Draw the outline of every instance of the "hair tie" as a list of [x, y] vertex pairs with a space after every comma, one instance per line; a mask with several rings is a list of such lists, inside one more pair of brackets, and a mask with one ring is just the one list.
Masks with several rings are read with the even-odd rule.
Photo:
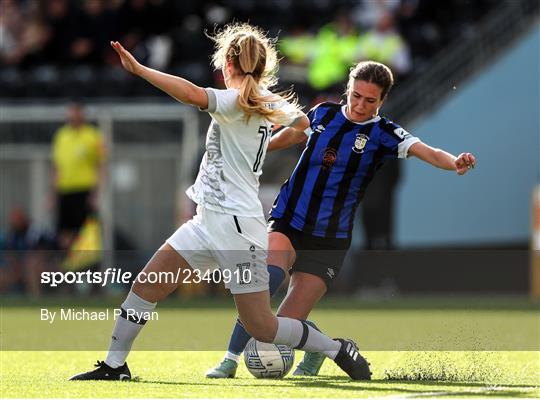
[[253, 76], [253, 72], [245, 72], [245, 75], [248, 75]]

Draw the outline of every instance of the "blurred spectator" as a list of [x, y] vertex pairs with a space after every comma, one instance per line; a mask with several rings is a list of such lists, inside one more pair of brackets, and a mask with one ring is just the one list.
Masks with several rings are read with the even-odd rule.
[[393, 296], [397, 293], [397, 287], [395, 281], [395, 259], [393, 259], [391, 250], [395, 250], [395, 227], [394, 220], [397, 191], [401, 173], [401, 163], [397, 160], [388, 160], [377, 173], [372, 181], [360, 206], [360, 210], [355, 217], [360, 224], [363, 235], [363, 241], [351, 246], [351, 256], [347, 259], [345, 268], [348, 272], [342, 282], [343, 288], [357, 293], [362, 296], [387, 298]]
[[361, 205], [360, 221], [362, 225], [364, 234], [365, 242], [364, 248], [367, 250], [389, 250], [394, 248], [394, 226], [395, 194], [400, 178], [400, 163], [395, 161], [389, 161], [382, 167], [371, 184]]
[[69, 61], [69, 50], [71, 42], [74, 37], [72, 11], [67, 0], [51, 0], [44, 3], [42, 12], [45, 20], [48, 25], [50, 34], [50, 38], [46, 46], [47, 64], [54, 64], [57, 66], [65, 66]]
[[27, 294], [33, 297], [39, 297], [41, 293], [40, 276], [42, 271], [48, 269], [48, 262], [52, 260], [51, 254], [43, 250], [52, 250], [56, 248], [56, 241], [53, 235], [35, 224], [31, 224], [29, 218], [24, 210], [20, 207], [16, 207], [10, 211], [9, 218], [9, 228], [6, 239], [4, 264], [0, 269], [0, 291], [6, 291], [12, 289], [18, 289], [22, 288]]
[[79, 230], [89, 215], [97, 212], [97, 201], [104, 170], [105, 149], [101, 132], [94, 126], [86, 123], [84, 111], [81, 104], [72, 103], [67, 110], [67, 123], [58, 130], [55, 135], [52, 148], [52, 157], [54, 165], [54, 190], [56, 194], [57, 216], [57, 230], [59, 237], [59, 242], [62, 249], [69, 248]]
[[[395, 5], [400, 2], [373, 2], [372, 7], [377, 8], [375, 26], [359, 35], [348, 12], [339, 12], [334, 21], [322, 26], [314, 36], [306, 31], [299, 30], [293, 31], [291, 35], [283, 36], [280, 42], [280, 51], [293, 64], [306, 66], [306, 73], [311, 88], [318, 91], [332, 88], [338, 91], [342, 89], [334, 86], [344, 80], [351, 65], [360, 60], [370, 59], [389, 65], [396, 75], [402, 77], [410, 72], [412, 65], [411, 57], [406, 41], [396, 29], [393, 16], [387, 3]], [[293, 69], [286, 67], [288, 72]]]
[[206, 56], [213, 43], [204, 36], [205, 29], [211, 32], [219, 25], [233, 19], [248, 20], [261, 26], [288, 43], [283, 45], [282, 52], [292, 61], [283, 65], [281, 80], [284, 85], [295, 83], [304, 103], [309, 103], [315, 92], [341, 92], [343, 88], [334, 84], [343, 80], [342, 71], [358, 59], [369, 58], [388, 63], [401, 78], [414, 70], [421, 71], [437, 51], [450, 42], [474, 34], [479, 19], [498, 2], [494, 0], [476, 0], [472, 2], [453, 0], [438, 2], [431, 0], [393, 0], [277, 1], [236, 0], [184, 2], [169, 0], [0, 0], [0, 87], [0, 97], [11, 98], [130, 96], [161, 96], [160, 92], [137, 83], [111, 66], [118, 63], [109, 46], [110, 40], [119, 40], [143, 62], [153, 67], [182, 75], [207, 85], [213, 84]]
[[313, 60], [308, 69], [308, 79], [313, 88], [320, 90], [342, 82], [348, 74], [350, 66], [356, 61], [356, 51], [358, 44], [358, 35], [347, 13], [341, 13], [333, 22], [322, 27], [318, 32], [316, 36], [313, 51]]
[[36, 2], [25, 3], [26, 7], [22, 8], [19, 2], [12, 0], [0, 0], [0, 36], [0, 59], [3, 65], [18, 65], [22, 67], [28, 67], [38, 65], [43, 60], [45, 46], [49, 38], [49, 31], [47, 26], [42, 19]]
[[[364, 30], [371, 30], [375, 28], [378, 22], [384, 14], [391, 13], [394, 15], [404, 1], [402, 0], [361, 0], [358, 5], [354, 7], [351, 13], [353, 21]], [[411, 0], [415, 2], [419, 0]]]
[[350, 19], [346, 13], [341, 13], [334, 21], [321, 27], [315, 35], [300, 31], [296, 31], [290, 36], [282, 37], [280, 44], [280, 51], [293, 63], [306, 65], [308, 82], [313, 89], [323, 90], [343, 81], [347, 75], [350, 67], [356, 60], [356, 54], [359, 38]]
[[405, 41], [395, 27], [394, 18], [390, 12], [386, 11], [381, 13], [374, 29], [361, 35], [358, 45], [358, 51], [357, 55], [359, 60], [372, 60], [383, 63], [389, 66], [397, 77], [402, 77], [411, 71], [411, 59], [409, 50]]
[[9, 65], [19, 63], [23, 57], [22, 43], [22, 39], [24, 28], [22, 21], [22, 16], [17, 4], [14, 0], [0, 0], [0, 15], [3, 15], [0, 19], [0, 59], [2, 64]]
[[125, 48], [133, 52], [140, 61], [154, 68], [165, 69], [168, 65], [171, 57], [172, 43], [170, 32], [174, 26], [175, 14], [171, 8], [170, 3], [162, 0], [127, 0], [118, 9], [118, 29], [104, 40], [106, 48], [106, 63], [117, 65], [118, 59], [109, 45], [110, 39], [119, 40]]
[[71, 41], [69, 45], [69, 53], [71, 62], [75, 64], [80, 64], [98, 66], [103, 64], [105, 50], [108, 50], [111, 38], [115, 36], [115, 23], [112, 13], [106, 8], [104, 0], [86, 0], [82, 9], [74, 17], [73, 26], [71, 30]]

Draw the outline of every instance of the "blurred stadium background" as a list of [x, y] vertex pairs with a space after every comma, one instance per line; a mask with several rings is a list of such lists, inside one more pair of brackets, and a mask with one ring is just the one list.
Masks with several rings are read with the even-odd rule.
[[[359, 211], [353, 246], [333, 294], [353, 294], [363, 299], [425, 294], [450, 295], [540, 295], [540, 195], [536, 191], [536, 220], [533, 224], [534, 191], [540, 175], [540, 111], [539, 0], [297, 0], [174, 1], [170, 0], [0, 0], [0, 233], [4, 256], [0, 257], [0, 294], [39, 296], [57, 294], [35, 283], [40, 270], [62, 270], [63, 256], [35, 256], [36, 252], [57, 251], [52, 181], [51, 146], [55, 132], [65, 121], [66, 106], [74, 100], [83, 102], [88, 120], [101, 130], [107, 148], [106, 175], [98, 203], [101, 237], [92, 249], [100, 256], [96, 268], [115, 267], [137, 270], [170, 233], [195, 211], [183, 192], [194, 179], [202, 153], [208, 116], [169, 98], [149, 84], [124, 72], [108, 43], [118, 39], [145, 64], [189, 79], [202, 86], [222, 86], [222, 76], [208, 65], [213, 44], [203, 33], [229, 21], [249, 21], [278, 36], [281, 55], [280, 87], [294, 87], [306, 109], [324, 99], [341, 100], [349, 65], [364, 59], [375, 59], [391, 66], [398, 80], [382, 112], [428, 143], [458, 153], [469, 150], [477, 156], [479, 167], [464, 177], [436, 170], [414, 160], [386, 165], [367, 193], [365, 214], [375, 221], [375, 228], [364, 225]], [[267, 156], [260, 195], [267, 210], [279, 188], [291, 171], [302, 149], [293, 149]], [[182, 296], [222, 295], [221, 288], [180, 287]]]

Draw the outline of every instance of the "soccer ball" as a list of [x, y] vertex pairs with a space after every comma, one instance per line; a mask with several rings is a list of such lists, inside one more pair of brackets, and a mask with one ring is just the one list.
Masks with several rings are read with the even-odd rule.
[[244, 359], [246, 367], [251, 374], [257, 378], [267, 378], [278, 379], [284, 377], [289, 372], [293, 365], [294, 361], [294, 350], [287, 346], [260, 342], [251, 338], [244, 351]]

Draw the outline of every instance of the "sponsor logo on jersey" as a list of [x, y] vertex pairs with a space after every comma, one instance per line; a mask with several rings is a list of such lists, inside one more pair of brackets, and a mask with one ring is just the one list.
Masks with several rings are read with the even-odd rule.
[[352, 150], [356, 153], [360, 154], [364, 152], [364, 148], [366, 145], [369, 138], [367, 135], [363, 134], [358, 134], [356, 137]]
[[336, 149], [329, 147], [328, 147], [323, 150], [322, 155], [322, 163], [324, 167], [328, 169], [332, 168], [335, 163], [337, 159], [337, 153]]
[[411, 135], [405, 130], [403, 128], [399, 127], [394, 130], [394, 134], [399, 137], [399, 138], [403, 140], [407, 138], [407, 137]]
[[315, 128], [314, 132], [319, 133], [323, 132], [325, 129], [326, 128], [322, 125], [320, 124]]

